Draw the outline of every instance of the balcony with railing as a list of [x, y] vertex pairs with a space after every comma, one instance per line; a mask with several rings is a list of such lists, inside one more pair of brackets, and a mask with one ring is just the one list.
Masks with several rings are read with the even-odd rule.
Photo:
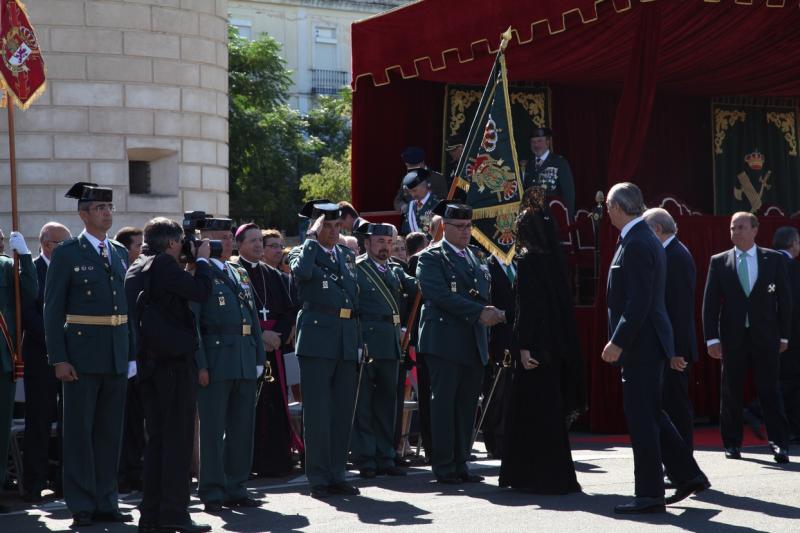
[[311, 69], [312, 75], [312, 84], [311, 93], [317, 95], [336, 95], [345, 86], [349, 85], [349, 73], [345, 71], [318, 69]]

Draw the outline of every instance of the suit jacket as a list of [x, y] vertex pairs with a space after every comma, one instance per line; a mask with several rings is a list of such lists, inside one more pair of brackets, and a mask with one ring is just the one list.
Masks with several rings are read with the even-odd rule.
[[496, 363], [503, 361], [505, 349], [509, 350], [513, 358], [518, 357], [519, 346], [513, 331], [516, 313], [516, 290], [509, 278], [502, 263], [494, 255], [487, 258], [487, 263], [491, 277], [491, 301], [494, 306], [506, 312], [506, 322], [493, 326], [490, 331], [489, 352]]
[[[13, 260], [6, 256], [0, 256], [0, 309], [5, 319], [14, 349], [16, 351], [16, 310], [13, 271]], [[36, 299], [37, 289], [36, 274], [30, 253], [19, 257], [21, 302], [23, 307]], [[5, 339], [0, 334], [0, 373], [12, 373], [14, 369], [12, 358]]]
[[22, 310], [24, 335], [23, 339], [22, 350], [25, 366], [24, 371], [26, 377], [43, 377], [54, 374], [47, 360], [47, 351], [45, 341], [43, 315], [44, 293], [46, 277], [48, 266], [44, 258], [40, 256], [32, 262], [36, 270], [38, 291], [35, 299], [24, 301]]
[[675, 354], [672, 328], [665, 305], [666, 259], [662, 244], [645, 222], [641, 220], [631, 228], [617, 249], [609, 271], [607, 286], [609, 340], [623, 349], [619, 362], [623, 366], [636, 364], [640, 360], [651, 355], [670, 357]]
[[575, 192], [574, 181], [570, 166], [566, 158], [550, 151], [546, 159], [541, 162], [538, 171], [535, 167], [535, 157], [528, 161], [525, 168], [524, 189], [536, 185], [544, 188], [548, 197], [560, 197], [564, 202], [570, 213], [574, 215], [575, 209]]
[[44, 327], [50, 365], [62, 362], [70, 362], [80, 376], [82, 372], [100, 374], [127, 374], [128, 361], [134, 359], [135, 353], [128, 323], [115, 326], [71, 324], [66, 324], [66, 315], [92, 315], [96, 316], [127, 315], [129, 310], [124, 288], [126, 269], [123, 260], [127, 263], [128, 251], [120, 242], [109, 239], [110, 245], [108, 251], [110, 265], [108, 269], [97, 250], [83, 233], [77, 237], [65, 241], [54, 250], [46, 278], [44, 298]]
[[[200, 341], [196, 356], [198, 369], [208, 369], [210, 382], [241, 379], [257, 379], [256, 366], [265, 364], [266, 355], [261, 336], [261, 329], [248, 276], [244, 269], [233, 263], [226, 262], [230, 275], [215, 265], [209, 267], [212, 282], [211, 295], [204, 303], [192, 305], [200, 336]], [[250, 325], [250, 335], [242, 335], [240, 327]], [[220, 331], [225, 327], [230, 331]]]
[[742, 345], [745, 331], [745, 321], [749, 319], [749, 328], [752, 342], [758, 347], [767, 350], [778, 350], [780, 338], [791, 338], [792, 296], [784, 256], [778, 252], [756, 246], [758, 266], [758, 275], [749, 296], [745, 294], [738, 277], [735, 252], [735, 248], [715, 255], [711, 259], [705, 288], [703, 304], [703, 323], [705, 340], [721, 339], [724, 353], [726, 348], [736, 349]]
[[[358, 361], [358, 349], [361, 343], [356, 316], [359, 304], [357, 278], [355, 270], [355, 254], [345, 246], [336, 244], [336, 262], [321, 248], [318, 242], [308, 239], [303, 244], [292, 249], [289, 255], [293, 278], [298, 288], [298, 306], [300, 310], [297, 317], [295, 352], [300, 356], [304, 356]], [[351, 309], [351, 318], [347, 319], [321, 310], [322, 306], [331, 309]], [[310, 306], [320, 306], [316, 309], [303, 308], [306, 304]]]
[[475, 255], [467, 248], [467, 258], [460, 258], [451, 247], [443, 240], [420, 252], [416, 272], [424, 298], [420, 319], [418, 352], [430, 354], [464, 365], [475, 364], [470, 355], [478, 352], [482, 365], [488, 362], [488, 328], [479, 322], [480, 314], [489, 302], [491, 277], [487, 265], [480, 265]]
[[675, 355], [684, 357], [688, 361], [696, 361], [698, 357], [695, 323], [695, 307], [696, 267], [690, 252], [676, 237], [666, 246], [665, 251], [667, 268], [665, 301], [669, 318], [673, 329], [675, 349]]
[[[359, 294], [359, 311], [363, 343], [369, 347], [369, 355], [376, 359], [401, 359], [400, 347], [402, 319], [401, 306], [401, 293], [415, 295], [417, 291], [417, 280], [407, 275], [400, 267], [393, 267], [388, 263], [386, 273], [381, 275], [366, 253], [356, 259]], [[387, 319], [393, 316], [397, 316], [397, 324]], [[385, 317], [381, 321], [378, 317]]]
[[793, 306], [792, 307], [791, 332], [789, 339], [789, 349], [781, 355], [780, 364], [780, 374], [782, 379], [790, 379], [797, 380], [800, 376], [800, 261], [785, 256], [789, 281], [791, 288]]

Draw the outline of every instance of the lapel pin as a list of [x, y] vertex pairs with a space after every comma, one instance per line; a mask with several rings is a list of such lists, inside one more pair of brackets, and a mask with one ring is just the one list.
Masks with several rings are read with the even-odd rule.
[[774, 283], [768, 285], [768, 293], [774, 293], [776, 288]]

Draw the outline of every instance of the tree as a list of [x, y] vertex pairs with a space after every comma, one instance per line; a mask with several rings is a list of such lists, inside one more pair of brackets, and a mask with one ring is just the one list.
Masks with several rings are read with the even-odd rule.
[[341, 158], [327, 156], [322, 159], [319, 173], [305, 174], [301, 179], [300, 188], [303, 193], [303, 200], [308, 201], [313, 199], [326, 198], [333, 202], [338, 202], [343, 200], [350, 201], [351, 195], [351, 150], [349, 145]]

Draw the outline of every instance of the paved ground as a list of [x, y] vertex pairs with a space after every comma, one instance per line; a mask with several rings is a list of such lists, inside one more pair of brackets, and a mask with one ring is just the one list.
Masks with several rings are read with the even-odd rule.
[[[712, 489], [697, 497], [669, 507], [667, 514], [620, 518], [612, 513], [613, 506], [629, 497], [633, 489], [632, 453], [628, 447], [581, 446], [573, 452], [584, 494], [555, 497], [522, 494], [497, 487], [499, 461], [477, 461], [473, 466], [475, 471], [487, 476], [486, 483], [447, 488], [434, 483], [428, 468], [413, 468], [407, 478], [379, 478], [377, 484], [358, 480], [353, 482], [361, 488], [362, 496], [349, 498], [335, 497], [320, 501], [303, 494], [305, 487], [303, 477], [274, 481], [254, 480], [251, 484], [255, 492], [266, 501], [262, 507], [244, 512], [227, 511], [217, 516], [205, 515], [198, 500], [193, 499], [193, 519], [213, 524], [215, 531], [250, 532], [273, 531], [306, 531], [347, 532], [382, 530], [468, 533], [473, 532], [580, 531], [644, 532], [648, 531], [743, 532], [800, 532], [800, 462], [778, 468], [764, 447], [745, 449], [743, 461], [727, 461], [719, 450], [701, 450], [695, 455], [713, 484]], [[24, 509], [0, 517], [0, 533], [11, 533], [44, 530], [63, 531], [69, 529], [70, 517], [62, 501], [54, 501], [36, 509]], [[134, 532], [134, 525], [109, 527], [95, 526], [81, 530], [88, 533], [99, 531]], [[123, 507], [138, 515], [134, 508], [137, 499], [135, 494], [124, 501]], [[17, 503], [6, 496], [4, 503]]]

